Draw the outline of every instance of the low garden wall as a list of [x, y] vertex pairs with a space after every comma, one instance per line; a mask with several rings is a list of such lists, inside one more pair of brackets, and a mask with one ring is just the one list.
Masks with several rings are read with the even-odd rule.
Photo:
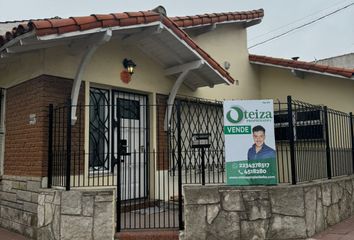
[[37, 218], [38, 200], [42, 179], [38, 177], [9, 176], [5, 175], [4, 174], [0, 182], [0, 227], [19, 233], [30, 239], [36, 239], [37, 235]]
[[354, 176], [337, 179], [327, 180], [305, 184], [277, 186], [260, 186], [246, 187], [219, 185], [209, 186], [194, 186], [188, 185], [184, 186], [185, 208], [185, 229], [179, 238], [185, 240], [212, 240], [221, 239], [225, 240], [250, 239], [269, 239], [276, 240], [299, 239], [306, 239], [345, 219], [354, 214]]
[[38, 199], [38, 240], [112, 240], [114, 232], [114, 190], [69, 190], [71, 191], [46, 189], [39, 194]]

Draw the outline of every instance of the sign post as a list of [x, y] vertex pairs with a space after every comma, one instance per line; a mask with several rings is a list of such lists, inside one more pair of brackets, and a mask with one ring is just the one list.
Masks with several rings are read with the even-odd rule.
[[273, 185], [277, 184], [277, 173], [274, 128], [274, 123], [273, 100], [240, 100], [236, 101], [224, 101], [224, 122], [225, 148], [227, 183], [229, 185]]
[[193, 133], [192, 136], [191, 143], [191, 147], [194, 148], [200, 148], [201, 150], [201, 156], [202, 180], [202, 185], [205, 185], [205, 148], [210, 148], [210, 140], [211, 134], [209, 133]]

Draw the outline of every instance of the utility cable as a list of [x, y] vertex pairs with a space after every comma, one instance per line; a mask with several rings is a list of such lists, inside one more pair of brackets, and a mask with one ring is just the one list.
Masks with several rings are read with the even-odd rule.
[[297, 27], [291, 29], [285, 32], [268, 39], [248, 47], [248, 49], [250, 49], [263, 44], [271, 41], [281, 37], [285, 35], [289, 34], [289, 33], [302, 28], [306, 26], [310, 25], [323, 19], [341, 11], [354, 5], [354, 2], [351, 3], [345, 6], [327, 14], [313, 20], [307, 23], [301, 25]]
[[298, 19], [285, 25], [283, 25], [275, 29], [271, 30], [268, 32], [261, 34], [258, 35], [253, 37], [254, 38], [249, 39], [249, 41], [252, 41], [256, 39], [274, 32], [276, 32], [276, 31], [294, 24], [298, 22], [302, 21], [307, 18], [314, 16], [320, 13], [336, 6], [345, 2], [341, 1], [340, 1], [328, 7], [318, 11], [312, 13], [308, 15]]

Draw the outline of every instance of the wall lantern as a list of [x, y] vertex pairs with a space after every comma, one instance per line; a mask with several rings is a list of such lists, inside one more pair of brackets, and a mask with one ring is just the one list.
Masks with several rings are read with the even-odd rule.
[[136, 66], [136, 65], [133, 61], [126, 58], [123, 61], [123, 65], [126, 70], [127, 70], [130, 75], [132, 75], [134, 73], [134, 69]]

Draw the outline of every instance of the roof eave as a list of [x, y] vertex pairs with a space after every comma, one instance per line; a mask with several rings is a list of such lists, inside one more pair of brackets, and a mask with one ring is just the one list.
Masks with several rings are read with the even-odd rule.
[[216, 84], [220, 84], [221, 80], [228, 85], [234, 83], [230, 80], [234, 80], [230, 77], [225, 77], [219, 70], [215, 68], [208, 62], [209, 60], [216, 63], [214, 59], [205, 59], [197, 50], [193, 48], [187, 43], [185, 39], [181, 38], [175, 31], [179, 31], [177, 26], [177, 30], [174, 30], [164, 24], [160, 21], [155, 21], [149, 23], [143, 24], [124, 26], [118, 26], [106, 28], [96, 28], [83, 31], [76, 31], [59, 34], [55, 34], [41, 35], [37, 36], [35, 30], [17, 37], [4, 45], [0, 49], [2, 51], [8, 52], [11, 47], [18, 49], [26, 49], [21, 44], [21, 40], [28, 38], [31, 38], [31, 43], [36, 45], [38, 47], [37, 49], [45, 48], [45, 45], [42, 45], [42, 43], [51, 41], [55, 41], [59, 45], [63, 40], [77, 37], [79, 36], [90, 35], [106, 31], [107, 29], [111, 29], [112, 31], [116, 31], [137, 28], [159, 26], [164, 28], [186, 47], [199, 59], [205, 61], [205, 65], [209, 68], [215, 73], [219, 76], [219, 80], [214, 82]]
[[181, 29], [188, 30], [196, 28], [210, 27], [209, 26], [213, 25], [217, 26], [218, 25], [233, 24], [237, 24], [241, 25], [246, 28], [259, 24], [262, 21], [263, 17], [259, 17], [261, 18], [257, 18], [249, 20], [233, 20], [220, 22], [204, 24], [194, 25], [186, 27], [180, 27]]
[[35, 31], [32, 31], [25, 33], [13, 39], [6, 43], [2, 46], [0, 48], [0, 53], [1, 53], [8, 48], [12, 46], [13, 46], [18, 43], [22, 40], [27, 38], [31, 38], [35, 36], [36, 36]]
[[316, 71], [312, 70], [308, 70], [301, 68], [291, 67], [287, 66], [283, 66], [274, 64], [266, 63], [250, 60], [249, 62], [253, 64], [267, 66], [286, 69], [293, 70], [295, 70], [303, 72], [305, 72], [322, 75], [328, 76], [341, 78], [354, 80], [354, 76], [353, 74], [351, 78], [346, 77], [342, 75], [337, 74], [333, 74], [329, 73]]

